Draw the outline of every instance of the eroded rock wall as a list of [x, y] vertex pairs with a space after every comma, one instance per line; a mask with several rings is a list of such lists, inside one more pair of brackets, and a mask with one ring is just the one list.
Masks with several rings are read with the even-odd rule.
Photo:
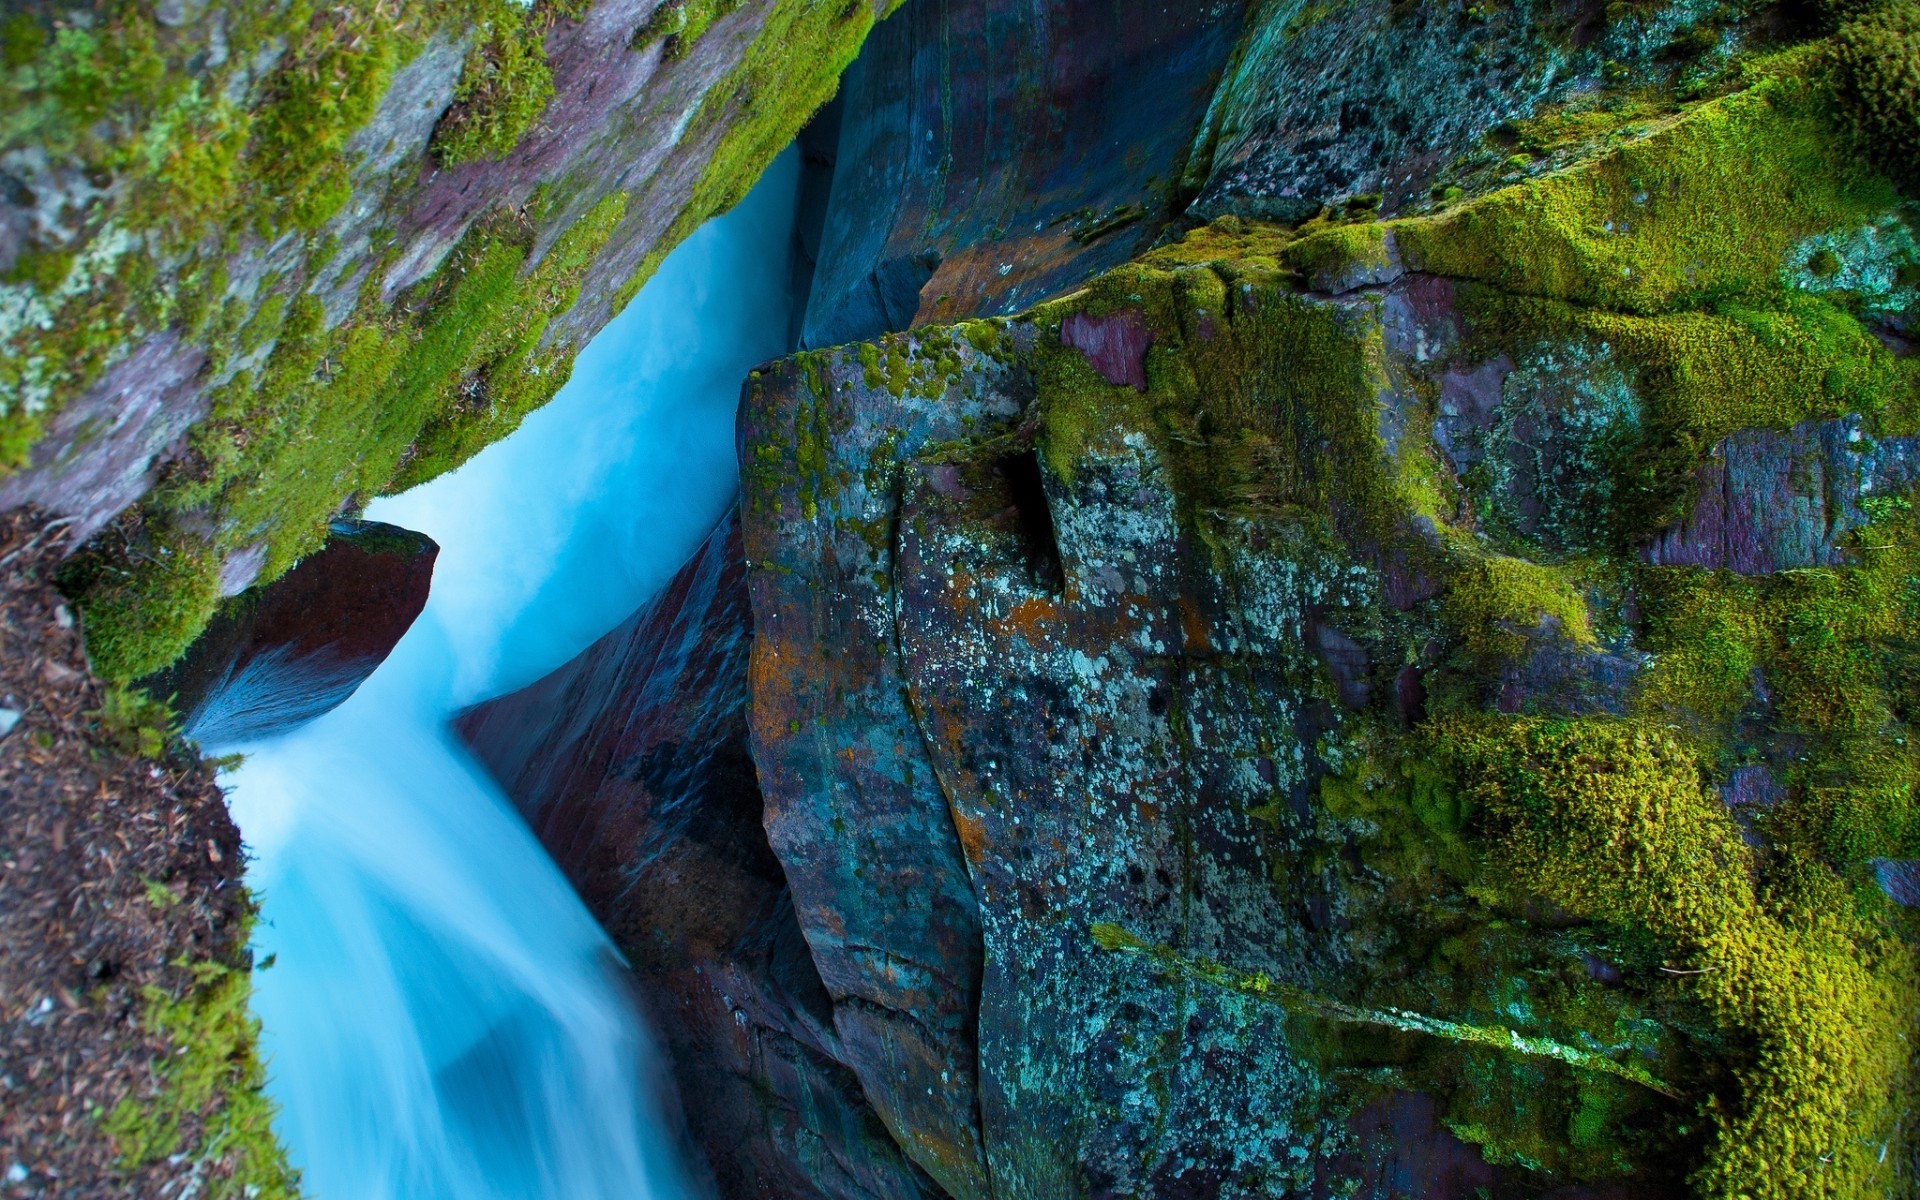
[[[743, 517], [756, 623], [750, 716], [770, 835], [860, 1079], [905, 1148], [955, 1196], [1899, 1194], [1913, 1176], [1899, 1117], [1913, 1091], [1914, 953], [1898, 880], [1915, 850], [1907, 617], [1914, 535], [1906, 494], [1919, 394], [1890, 296], [1844, 294], [1804, 265], [1825, 246], [1853, 245], [1863, 279], [1907, 261], [1871, 232], [1908, 218], [1896, 192], [1851, 154], [1817, 70], [1788, 66], [1624, 132], [1563, 170], [1400, 221], [1354, 215], [1289, 229], [1227, 218], [1017, 318], [934, 327], [792, 358], [749, 385], [743, 417]], [[1778, 171], [1799, 181], [1744, 210], [1715, 196]]]
[[566, 380], [574, 352], [614, 314], [678, 240], [737, 200], [826, 98], [887, 3], [659, 3], [655, 0], [491, 0], [475, 5], [97, 4], [81, 1], [17, 7], [5, 18], [0, 100], [10, 114], [0, 145], [0, 509], [31, 503], [68, 519], [69, 546], [86, 544], [107, 566], [76, 587], [96, 664], [116, 678], [164, 668], [206, 623], [223, 585], [239, 573], [274, 579], [323, 542], [328, 520], [373, 496], [430, 479], [510, 432]]
[[835, 177], [801, 344], [815, 347], [862, 339], [920, 322], [1013, 312], [1066, 290], [1140, 252], [1186, 205], [1179, 179], [1217, 79], [1241, 30], [1241, 0], [1175, 5], [1144, 2], [1025, 5], [988, 0], [957, 4], [912, 0], [879, 29], [846, 78]]
[[939, 1193], [896, 1147], [847, 1068], [831, 1005], [797, 922], [782, 869], [766, 843], [757, 774], [747, 746], [746, 675], [752, 627], [737, 517], [729, 516], [683, 570], [634, 617], [538, 684], [470, 710], [457, 721], [458, 732], [502, 785], [631, 964], [652, 1026], [668, 1049], [693, 1140], [724, 1197], [911, 1198]]

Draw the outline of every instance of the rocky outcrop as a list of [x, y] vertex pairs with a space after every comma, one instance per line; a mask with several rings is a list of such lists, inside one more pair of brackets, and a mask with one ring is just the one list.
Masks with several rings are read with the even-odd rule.
[[1861, 503], [1881, 499], [1897, 503], [1920, 475], [1920, 445], [1912, 436], [1873, 440], [1858, 417], [1797, 424], [1789, 430], [1745, 429], [1721, 441], [1697, 471], [1698, 489], [1684, 523], [1664, 532], [1646, 549], [1647, 560], [1656, 564], [1728, 569], [1744, 574], [1847, 565], [1852, 536], [1871, 521]]
[[912, 0], [874, 36], [846, 79], [833, 187], [801, 344], [832, 345], [927, 321], [1012, 312], [1068, 289], [1140, 252], [1186, 206], [1179, 177], [1216, 80], [1240, 30], [1243, 0], [1174, 5], [1147, 1], [1022, 5], [993, 0], [960, 5]]
[[[837, 293], [830, 213], [813, 297], [869, 296], [853, 329], [913, 323], [912, 331], [793, 357], [750, 380], [741, 415], [742, 539], [754, 630], [745, 708], [767, 839], [818, 979], [815, 1034], [904, 1152], [949, 1197], [1849, 1196], [1885, 1192], [1902, 1178], [1916, 971], [1909, 933], [1916, 660], [1905, 584], [1920, 551], [1908, 497], [1920, 380], [1898, 334], [1919, 296], [1901, 289], [1903, 207], [1885, 180], [1849, 152], [1822, 75], [1799, 60], [1682, 92], [1685, 81], [1766, 31], [1739, 18], [1706, 39], [1679, 9], [1448, 14], [1412, 7], [1309, 10], [1262, 8], [1216, 96], [1190, 182], [1220, 217], [1017, 317], [940, 325], [918, 231], [896, 253], [863, 250]], [[877, 105], [842, 129], [837, 170], [851, 178], [919, 151], [862, 154], [854, 128], [899, 129]], [[1663, 97], [1649, 109], [1596, 83], [1607, 55]], [[1307, 86], [1311, 63], [1326, 61], [1347, 109]], [[1501, 50], [1547, 38], [1538, 73]], [[602, 792], [568, 806], [597, 829]], [[1022, 302], [988, 285], [973, 312]], [[1464, 187], [1429, 190], [1448, 161]]]
[[[750, 382], [742, 414], [743, 522], [755, 622], [750, 719], [768, 826], [853, 1070], [905, 1149], [954, 1197], [1761, 1193], [1810, 1127], [1829, 1145], [1881, 1145], [1909, 1094], [1914, 960], [1896, 919], [1850, 917], [1897, 893], [1912, 842], [1911, 651], [1896, 614], [1915, 543], [1906, 500], [1915, 378], [1859, 318], [1787, 273], [1820, 231], [1874, 226], [1894, 197], [1862, 179], [1845, 202], [1802, 195], [1740, 256], [1689, 266], [1724, 229], [1693, 224], [1709, 180], [1770, 138], [1807, 135], [1842, 179], [1844, 145], [1797, 84], [1771, 83], [1687, 108], [1677, 121], [1564, 172], [1431, 217], [1274, 228], [1230, 217], [1016, 318], [934, 327], [792, 358]], [[1877, 1188], [1902, 1168], [1863, 1150], [1803, 1161], [1824, 1196]], [[1756, 307], [1695, 308], [1689, 291], [1709, 268]], [[1599, 248], [1585, 241], [1619, 202], [1644, 211]], [[1771, 554], [1756, 582], [1721, 572], [1751, 542]], [[1755, 1002], [1740, 988], [1804, 979]], [[1602, 185], [1630, 171], [1647, 197]], [[1831, 1078], [1812, 1060], [1863, 1064]], [[1703, 897], [1668, 908], [1664, 887]]]
[[386, 658], [427, 603], [438, 546], [426, 536], [383, 523], [341, 519], [333, 524], [328, 546], [273, 583], [249, 588], [223, 604], [217, 617], [183, 657], [167, 671], [139, 682], [151, 696], [171, 700], [185, 735], [211, 750], [285, 733], [343, 704]]
[[[1193, 209], [1207, 219], [1227, 213], [1294, 222], [1351, 201], [1392, 213], [1429, 204], [1434, 194], [1492, 171], [1525, 171], [1542, 147], [1520, 144], [1523, 123], [1630, 77], [1644, 84], [1708, 78], [1756, 31], [1736, 19], [1732, 38], [1721, 37], [1728, 14], [1689, 4], [1653, 4], [1627, 11], [1590, 3], [1540, 0], [1491, 8], [1420, 2], [1325, 3], [1320, 0], [1266, 0], [1212, 105], [1187, 174], [1200, 192]], [[1777, 15], [1752, 21], [1763, 39]]]
[[[825, 99], [889, 0], [828, 7], [803, 0], [686, 5], [677, 0], [494, 0], [458, 8], [354, 2], [316, 8], [242, 0], [106, 10], [85, 2], [33, 6], [8, 17], [0, 105], [17, 115], [0, 142], [0, 509], [31, 503], [69, 519], [68, 542], [78, 547], [132, 506], [136, 516], [95, 550], [116, 560], [105, 573], [144, 598], [80, 594], [103, 671], [124, 679], [167, 666], [211, 615], [209, 580], [249, 566], [275, 578], [322, 542], [327, 521], [355, 500], [432, 478], [508, 432], [566, 381], [575, 349], [602, 326], [684, 236], [738, 199]], [[169, 620], [126, 628], [133, 607]], [[139, 550], [166, 545], [167, 570]]]
[[938, 1196], [938, 1190], [902, 1155], [866, 1101], [834, 1024], [832, 1006], [801, 932], [782, 870], [766, 843], [758, 778], [747, 746], [746, 675], [752, 628], [738, 518], [730, 516], [666, 588], [631, 619], [538, 684], [464, 713], [456, 729], [500, 783], [630, 962], [654, 1030], [667, 1046], [694, 1142], [723, 1195], [897, 1199]]

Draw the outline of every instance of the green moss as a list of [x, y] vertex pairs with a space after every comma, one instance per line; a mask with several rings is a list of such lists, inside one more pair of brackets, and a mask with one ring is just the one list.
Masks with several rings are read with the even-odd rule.
[[631, 45], [637, 49], [664, 38], [663, 55], [672, 61], [684, 58], [714, 21], [738, 8], [741, 0], [666, 0], [634, 35]]
[[1587, 602], [1582, 594], [1560, 571], [1515, 558], [1493, 555], [1468, 564], [1451, 578], [1443, 602], [1443, 620], [1455, 631], [1473, 656], [1492, 659], [1522, 657], [1532, 639], [1553, 630], [1579, 646], [1593, 646], [1594, 640]]
[[162, 521], [129, 528], [123, 521], [68, 564], [61, 577], [62, 588], [78, 598], [89, 656], [97, 673], [112, 680], [134, 679], [162, 668], [179, 656], [211, 617], [219, 598], [219, 559], [205, 542]]
[[103, 1123], [128, 1170], [177, 1154], [213, 1166], [202, 1177], [203, 1194], [218, 1200], [294, 1200], [299, 1182], [271, 1128], [275, 1107], [263, 1093], [265, 1073], [257, 1052], [259, 1025], [247, 1009], [251, 986], [248, 973], [214, 961], [196, 965], [191, 988], [178, 997], [149, 986], [144, 1026], [165, 1038], [175, 1050], [160, 1065], [150, 1088], [120, 1102]]
[[[1824, 297], [1779, 291], [1753, 303], [1727, 298], [1702, 309], [1638, 316], [1473, 287], [1463, 290], [1460, 302], [1481, 355], [1512, 352], [1523, 359], [1547, 350], [1564, 358], [1566, 346], [1606, 347], [1606, 359], [1628, 369], [1633, 398], [1642, 410], [1633, 430], [1604, 465], [1604, 504], [1588, 506], [1593, 517], [1606, 517], [1613, 546], [1629, 544], [1673, 523], [1691, 494], [1694, 468], [1719, 440], [1742, 428], [1788, 428], [1810, 418], [1862, 412], [1882, 435], [1903, 434], [1920, 425], [1920, 364], [1895, 355], [1852, 314]], [[1584, 367], [1567, 378], [1592, 378], [1594, 369]]]
[[[266, 97], [253, 121], [253, 139], [246, 156], [253, 181], [298, 229], [317, 229], [342, 208], [351, 192], [344, 146], [353, 133], [370, 119], [389, 85], [400, 54], [396, 28], [376, 9], [344, 4], [314, 13], [292, 39], [278, 69], [266, 85]], [[274, 208], [267, 207], [255, 221], [268, 233]]]
[[443, 394], [413, 441], [406, 461], [384, 490], [399, 492], [459, 466], [484, 447], [512, 433], [528, 413], [546, 403], [569, 378], [574, 347], [541, 345], [550, 323], [575, 305], [584, 275], [625, 215], [629, 196], [622, 192], [607, 196], [565, 232], [526, 276], [497, 298], [492, 309], [477, 321], [484, 333], [473, 341], [456, 371], [438, 367], [442, 379], [455, 380], [451, 394]]
[[1702, 1196], [1767, 1198], [1874, 1194], [1891, 1187], [1898, 1165], [1879, 1152], [1894, 1139], [1913, 1090], [1910, 1033], [1919, 993], [1912, 950], [1839, 911], [1784, 909], [1763, 903], [1752, 882], [1754, 859], [1688, 750], [1664, 730], [1633, 721], [1517, 721], [1450, 725], [1436, 741], [1484, 817], [1491, 881], [1520, 896], [1535, 894], [1575, 917], [1641, 929], [1663, 947], [1671, 966], [1745, 1050], [1735, 1072], [1739, 1093], [1705, 1105], [1719, 1133], [1693, 1184]]
[[1648, 616], [1646, 646], [1656, 655], [1636, 701], [1644, 709], [1686, 719], [1694, 725], [1717, 726], [1733, 717], [1753, 696], [1755, 670], [1761, 662], [1766, 629], [1757, 591], [1751, 583], [1728, 572], [1707, 572], [1684, 568], [1650, 568], [1640, 578], [1640, 596]]
[[1834, 39], [1842, 94], [1874, 157], [1890, 172], [1909, 180], [1920, 177], [1920, 5], [1907, 0], [1882, 5], [1842, 27]]
[[1375, 278], [1392, 264], [1387, 225], [1378, 221], [1336, 225], [1317, 231], [1287, 245], [1280, 255], [1284, 261], [1302, 274], [1310, 288], [1317, 291], [1342, 291], [1356, 284]]
[[1789, 248], [1807, 235], [1862, 224], [1896, 199], [1885, 177], [1859, 161], [1835, 132], [1832, 90], [1816, 79], [1781, 70], [1742, 92], [1701, 103], [1596, 159], [1506, 188], [1446, 213], [1395, 223], [1397, 243], [1408, 266], [1490, 283], [1514, 294], [1557, 298], [1645, 315], [1731, 296], [1770, 292]]
[[101, 709], [89, 713], [109, 741], [129, 757], [161, 758], [165, 753], [170, 740], [176, 735], [174, 716], [166, 702], [152, 698], [137, 688], [118, 682], [110, 682], [103, 690]]
[[444, 167], [485, 159], [501, 159], [515, 147], [553, 99], [554, 89], [544, 44], [545, 21], [539, 8], [528, 14], [511, 2], [492, 4], [487, 29], [470, 50], [452, 104], [436, 125], [430, 150]]
[[28, 248], [21, 251], [6, 276], [6, 282], [25, 284], [43, 291], [52, 291], [60, 287], [69, 275], [74, 257], [66, 252]]

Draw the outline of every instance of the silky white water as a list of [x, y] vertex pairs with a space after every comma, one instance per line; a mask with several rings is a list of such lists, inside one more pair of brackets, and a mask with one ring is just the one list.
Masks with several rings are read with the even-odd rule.
[[263, 898], [255, 997], [281, 1131], [312, 1200], [641, 1200], [690, 1194], [655, 1097], [660, 1071], [606, 939], [503, 796], [446, 734], [454, 710], [538, 678], [611, 628], [668, 579], [723, 513], [735, 490], [734, 409], [747, 370], [784, 351], [790, 312], [788, 261], [799, 163], [791, 150], [733, 213], [710, 223], [675, 251], [629, 307], [580, 355], [571, 382], [515, 434], [447, 477], [369, 507], [368, 516], [428, 533], [441, 544], [428, 607], [389, 659], [343, 707], [285, 738], [245, 748], [246, 762], [227, 779], [234, 812], [253, 855], [247, 879]]

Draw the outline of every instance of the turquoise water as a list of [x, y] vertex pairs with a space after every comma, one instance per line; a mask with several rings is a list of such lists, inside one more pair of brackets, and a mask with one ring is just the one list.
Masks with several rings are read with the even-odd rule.
[[725, 511], [737, 486], [732, 429], [740, 385], [750, 367], [784, 352], [791, 309], [788, 268], [799, 163], [790, 150], [744, 203], [678, 247], [630, 306], [580, 355], [570, 383], [514, 435], [447, 477], [369, 507], [368, 516], [428, 533], [442, 546], [427, 609], [390, 658], [343, 707], [289, 736], [254, 747], [227, 781], [234, 810], [253, 855], [248, 881], [264, 898], [255, 999], [283, 1132], [312, 1200], [641, 1200], [699, 1194], [675, 1155], [659, 1095], [665, 1078], [606, 939], [504, 798], [445, 732], [451, 712], [539, 678], [616, 624], [666, 581]]

